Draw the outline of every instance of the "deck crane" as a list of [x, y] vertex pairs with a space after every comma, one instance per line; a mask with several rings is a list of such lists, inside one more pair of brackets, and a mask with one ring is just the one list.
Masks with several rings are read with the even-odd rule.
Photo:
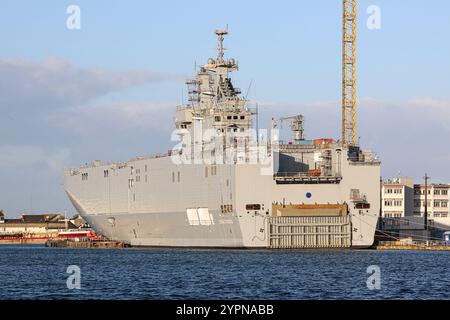
[[303, 115], [297, 115], [293, 116], [280, 118], [280, 127], [282, 128], [283, 121], [290, 121], [290, 127], [293, 132], [294, 136], [294, 141], [297, 142], [304, 140], [303, 134], [304, 130], [303, 123], [304, 123], [304, 119]]

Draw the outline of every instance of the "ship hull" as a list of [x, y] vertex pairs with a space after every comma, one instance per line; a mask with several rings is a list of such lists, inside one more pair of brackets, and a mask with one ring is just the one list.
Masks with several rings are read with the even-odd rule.
[[84, 215], [83, 217], [96, 231], [113, 240], [119, 240], [127, 243], [133, 246], [152, 246], [175, 247], [213, 247], [236, 248], [243, 247], [243, 241], [238, 220], [232, 217], [224, 217], [218, 213], [212, 213], [213, 220], [217, 222], [213, 225], [200, 225], [194, 226], [190, 225], [186, 216], [186, 212], [165, 212], [163, 213], [150, 213], [130, 214], [126, 213], [111, 215]]
[[[94, 166], [82, 169], [89, 175], [88, 180], [83, 180], [83, 173], [66, 172], [65, 187], [67, 195], [76, 209], [97, 233], [114, 240], [122, 241], [134, 246], [196, 247], [245, 248], [354, 248], [370, 247], [373, 243], [379, 208], [379, 166], [347, 166], [344, 180], [334, 183], [290, 184], [277, 184], [273, 175], [261, 174], [263, 167], [259, 165], [217, 165], [213, 171], [209, 165], [174, 165], [169, 157], [144, 159], [130, 162], [112, 169], [112, 165]], [[370, 208], [364, 210], [356, 209], [348, 194], [355, 188], [362, 191], [370, 203]], [[346, 208], [330, 215], [330, 207]], [[287, 208], [292, 206], [292, 210], [283, 209], [283, 202]], [[135, 184], [129, 182], [138, 180]], [[302, 211], [303, 207], [310, 208]]]

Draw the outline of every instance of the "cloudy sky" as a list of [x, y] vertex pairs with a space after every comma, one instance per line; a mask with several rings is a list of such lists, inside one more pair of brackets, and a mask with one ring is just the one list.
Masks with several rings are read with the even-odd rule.
[[[173, 147], [170, 137], [174, 107], [185, 99], [184, 80], [193, 74], [195, 63], [199, 64], [215, 54], [216, 40], [212, 29], [229, 25], [230, 35], [226, 40], [227, 56], [237, 58], [241, 68], [233, 78], [244, 93], [252, 82], [248, 97], [260, 104], [260, 127], [267, 125], [270, 117], [303, 113], [306, 118], [306, 137], [340, 137], [341, 17], [341, 1], [227, 1], [224, 9], [218, 10], [211, 1], [42, 1], [3, 0], [0, 13], [0, 206], [12, 217], [22, 212], [73, 211], [62, 190], [62, 169], [98, 159], [117, 160], [164, 151]], [[360, 0], [359, 14], [358, 71], [358, 133], [361, 145], [378, 152], [383, 162], [382, 173], [385, 178], [403, 175], [420, 179], [427, 171], [435, 182], [450, 182], [450, 44], [447, 37], [450, 26], [450, 3], [446, 0], [380, 0], [368, 1]], [[377, 5], [381, 10], [381, 30], [371, 30], [366, 27], [368, 5]], [[67, 6], [77, 4], [81, 10], [81, 30], [67, 29]]]

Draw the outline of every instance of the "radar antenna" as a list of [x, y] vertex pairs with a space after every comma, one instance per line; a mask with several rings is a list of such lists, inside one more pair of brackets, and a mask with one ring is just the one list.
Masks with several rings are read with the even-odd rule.
[[216, 28], [215, 33], [218, 37], [218, 50], [217, 63], [218, 65], [222, 65], [224, 62], [223, 58], [224, 56], [224, 50], [223, 45], [224, 35], [228, 35], [228, 26], [226, 26], [226, 28], [222, 30], [221, 29], [217, 29]]

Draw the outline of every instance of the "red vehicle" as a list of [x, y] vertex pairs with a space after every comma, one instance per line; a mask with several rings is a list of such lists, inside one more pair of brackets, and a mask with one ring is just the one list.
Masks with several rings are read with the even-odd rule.
[[75, 238], [95, 238], [97, 237], [95, 233], [90, 229], [84, 230], [75, 229], [72, 229], [68, 230], [62, 231], [58, 233], [58, 238], [72, 239]]

